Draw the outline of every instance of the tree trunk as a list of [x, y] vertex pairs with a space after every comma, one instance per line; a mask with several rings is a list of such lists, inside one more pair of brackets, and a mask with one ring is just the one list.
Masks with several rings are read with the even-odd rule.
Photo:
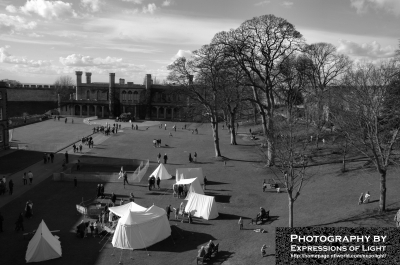
[[386, 169], [381, 169], [380, 172], [380, 195], [379, 206], [379, 210], [380, 212], [384, 212], [386, 209], [386, 173]]
[[267, 157], [268, 161], [267, 162], [267, 166], [269, 167], [274, 165], [275, 155], [275, 145], [274, 128], [274, 124], [272, 118], [273, 117], [268, 117], [267, 120], [267, 132], [266, 136], [267, 140]]
[[217, 157], [221, 157], [221, 154], [219, 144], [218, 130], [218, 126], [217, 117], [213, 117], [211, 122], [213, 133], [213, 138], [215, 150], [215, 156]]
[[236, 139], [236, 135], [235, 118], [235, 112], [230, 112], [230, 123], [231, 131], [230, 129], [231, 137], [231, 145], [237, 145]]
[[257, 123], [257, 109], [255, 105], [254, 106], [253, 112], [255, 113], [253, 113], [254, 115], [253, 119], [254, 117], [254, 125], [258, 124]]
[[342, 171], [343, 173], [346, 172], [346, 163], [347, 147], [347, 140], [346, 138], [345, 146], [343, 148], [343, 154], [342, 167]]
[[289, 228], [293, 228], [293, 216], [294, 200], [292, 198], [291, 194], [288, 194], [289, 204]]

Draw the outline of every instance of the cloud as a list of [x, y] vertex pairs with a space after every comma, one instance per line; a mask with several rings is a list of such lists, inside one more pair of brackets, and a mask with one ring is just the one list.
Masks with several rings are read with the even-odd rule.
[[6, 5], [6, 9], [5, 7], [6, 11], [7, 11], [11, 13], [16, 13], [18, 11], [16, 7], [12, 5], [8, 5], [7, 7]]
[[164, 2], [163, 0], [162, 6], [170, 6], [171, 4], [171, 0], [165, 0]]
[[153, 3], [149, 4], [148, 5], [143, 7], [142, 10], [143, 13], [147, 13], [154, 14], [154, 12], [155, 12], [157, 8], [155, 4]]
[[126, 67], [130, 64], [123, 62], [122, 58], [110, 57], [110, 56], [103, 58], [100, 57], [94, 58], [90, 56], [86, 56], [79, 54], [71, 54], [64, 58], [62, 57], [59, 58], [60, 63], [64, 65], [65, 66], [94, 66], [104, 68], [125, 67]]
[[4, 47], [0, 47], [0, 62], [3, 63], [14, 64], [26, 66], [30, 67], [39, 68], [37, 67], [49, 66], [52, 64], [51, 61], [43, 60], [29, 60], [24, 57], [20, 57], [14, 56], [7, 52], [8, 47], [10, 46], [6, 46]]
[[37, 26], [37, 22], [29, 22], [25, 19], [19, 16], [15, 16], [3, 14], [0, 14], [0, 34], [3, 33], [14, 33], [17, 31], [32, 29], [36, 27]]
[[285, 7], [289, 8], [295, 3], [291, 2], [285, 1], [281, 4]]
[[20, 7], [20, 11], [25, 14], [29, 15], [33, 13], [47, 19], [58, 18], [68, 16], [76, 17], [77, 15], [73, 9], [71, 3], [66, 3], [62, 1], [57, 1], [35, 0], [28, 0], [24, 6]]
[[101, 5], [102, 5], [105, 3], [101, 0], [81, 0], [81, 5], [86, 8], [90, 10], [92, 12], [96, 12], [100, 11]]
[[189, 50], [181, 50], [181, 49], [170, 59], [173, 61], [175, 61], [177, 58], [182, 57], [188, 58], [192, 56], [194, 54]]
[[351, 41], [340, 39], [338, 49], [337, 47], [338, 52], [357, 57], [363, 57], [374, 60], [377, 59], [388, 58], [394, 56], [395, 48], [391, 46], [382, 47], [379, 43], [375, 41], [368, 43], [359, 44]]
[[265, 5], [271, 3], [271, 1], [269, 0], [264, 0], [266, 1], [259, 2], [254, 4], [254, 6], [260, 6]]
[[122, 11], [124, 14], [131, 15], [139, 13], [139, 9], [135, 8], [136, 9], [125, 9]]
[[368, 12], [369, 9], [382, 9], [388, 13], [392, 13], [399, 17], [400, 13], [400, 1], [398, 0], [350, 0], [351, 6], [356, 9], [357, 13], [361, 14], [364, 13]]
[[30, 37], [32, 37], [39, 38], [44, 36], [36, 33], [31, 33], [27, 35]]
[[140, 4], [144, 1], [142, 0], [121, 0], [124, 2], [131, 2], [135, 4]]

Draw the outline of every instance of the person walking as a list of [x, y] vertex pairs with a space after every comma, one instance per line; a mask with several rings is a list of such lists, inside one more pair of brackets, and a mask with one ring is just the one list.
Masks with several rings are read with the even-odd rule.
[[168, 157], [166, 153], [165, 154], [163, 158], [164, 158], [164, 164], [167, 164]]
[[3, 231], [3, 224], [4, 218], [1, 213], [0, 211], [0, 230], [1, 234]]
[[79, 145], [79, 152], [82, 152], [83, 147], [81, 142]]
[[29, 170], [28, 175], [27, 173], [30, 183], [30, 185], [32, 185], [33, 179], [33, 173], [30, 171]]
[[28, 173], [24, 172], [23, 177], [23, 185], [27, 185], [27, 174]]
[[364, 197], [364, 199], [363, 203], [369, 203], [370, 198], [370, 194], [369, 191], [367, 191]]
[[74, 187], [77, 187], [77, 179], [75, 175], [74, 180]]
[[13, 190], [14, 184], [12, 179], [10, 179], [9, 184], [9, 194], [12, 195], [13, 194]]
[[166, 207], [166, 211], [168, 220], [170, 219], [170, 213], [172, 212], [171, 207], [171, 205], [169, 205]]
[[54, 153], [50, 153], [50, 158], [52, 164], [54, 160]]
[[243, 221], [241, 216], [238, 222], [239, 226], [240, 231], [241, 230], [243, 230]]
[[157, 156], [158, 165], [159, 163], [160, 165], [161, 156], [160, 152]]
[[65, 155], [65, 159], [67, 165], [69, 162], [68, 156], [68, 152], [66, 150]]
[[127, 177], [127, 172], [125, 171], [123, 172], [124, 184], [124, 189], [125, 187], [125, 181], [127, 185], [129, 185]]
[[195, 151], [194, 156], [194, 162], [197, 162], [197, 153]]

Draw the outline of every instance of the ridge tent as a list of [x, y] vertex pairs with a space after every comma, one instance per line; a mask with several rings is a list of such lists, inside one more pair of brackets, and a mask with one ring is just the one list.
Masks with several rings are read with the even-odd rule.
[[200, 194], [195, 193], [191, 193], [188, 200], [187, 204], [185, 208], [185, 212], [189, 212], [195, 217], [206, 219], [206, 220], [213, 219], [217, 218], [219, 216], [218, 212], [217, 205], [213, 196], [208, 196]]
[[142, 212], [147, 210], [146, 208], [139, 205], [133, 202], [131, 202], [120, 206], [110, 207], [109, 210], [116, 215], [120, 217], [121, 217], [130, 211], [133, 212]]
[[112, 245], [117, 248], [134, 250], [135, 249], [141, 249], [146, 248], [167, 238], [171, 235], [171, 230], [169, 222], [166, 215], [166, 211], [154, 205], [142, 212], [137, 212], [129, 211], [119, 219], [112, 241]]
[[29, 243], [25, 258], [27, 263], [30, 262], [38, 262], [58, 258], [62, 256], [61, 245], [60, 241], [54, 236], [51, 233], [46, 225], [43, 220], [42, 220], [35, 234]]
[[187, 196], [184, 200], [189, 199], [190, 194], [194, 193], [203, 194], [204, 194], [204, 192], [197, 178], [192, 178], [190, 179], [183, 179], [175, 183], [174, 186], [177, 185], [190, 185]]
[[181, 180], [182, 179], [189, 179], [198, 178], [200, 184], [203, 185], [204, 183], [204, 178], [202, 168], [179, 168], [177, 169], [176, 170], [176, 180], [177, 182]]
[[171, 179], [172, 177], [168, 172], [164, 165], [161, 162], [160, 164], [155, 170], [152, 174], [149, 175], [149, 179], [152, 176], [156, 177], [155, 178], [159, 177], [161, 179], [159, 180]]

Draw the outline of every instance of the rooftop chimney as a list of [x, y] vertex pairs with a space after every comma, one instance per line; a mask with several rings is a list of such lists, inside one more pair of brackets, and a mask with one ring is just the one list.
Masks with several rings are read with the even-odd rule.
[[92, 73], [88, 72], [86, 72], [86, 82], [87, 84], [91, 84], [91, 77]]

